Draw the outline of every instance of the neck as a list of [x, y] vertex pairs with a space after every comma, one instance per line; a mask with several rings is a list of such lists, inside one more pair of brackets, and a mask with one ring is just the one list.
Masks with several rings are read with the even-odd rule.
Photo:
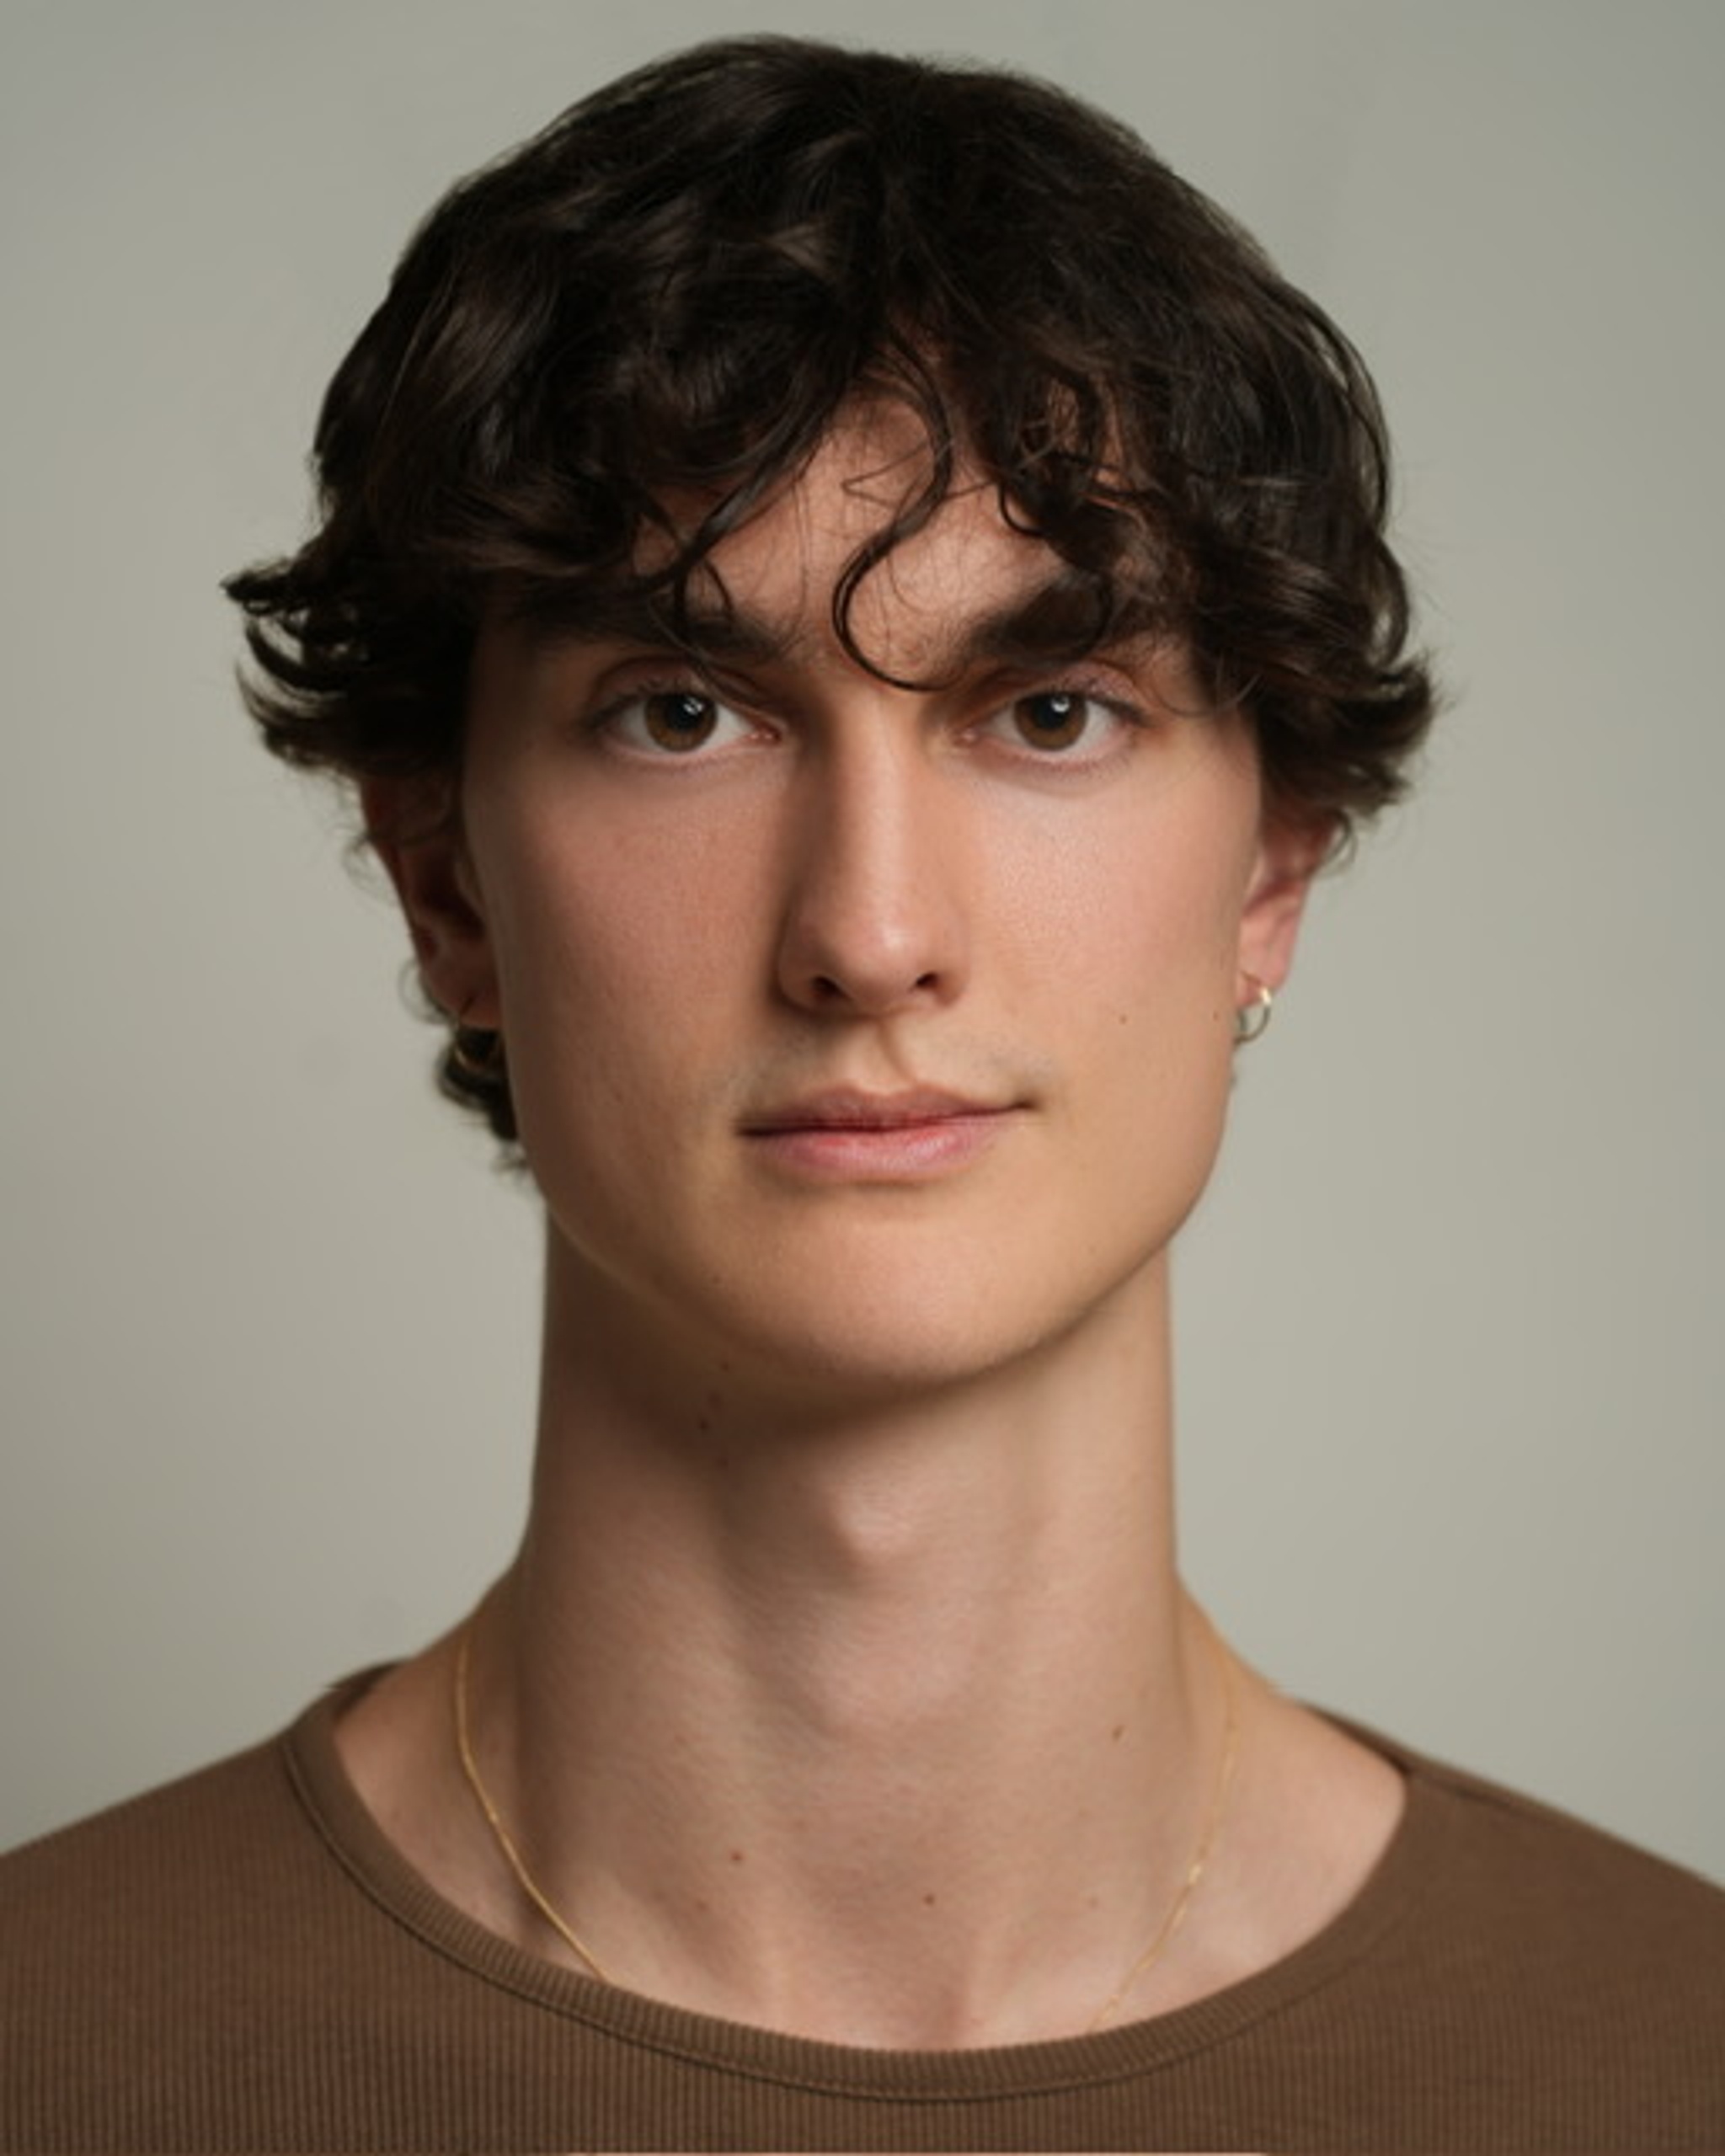
[[[1169, 1503], [1166, 1279], [1156, 1266], [1084, 1334], [966, 1384], [878, 1392], [867, 1407], [771, 1396], [633, 1353], [620, 1314], [596, 1310], [553, 1257], [536, 1498], [522, 1553], [474, 1628], [471, 1676], [475, 1750], [547, 1895], [621, 1983], [710, 2012], [849, 2041], [927, 2047], [1012, 2041], [1089, 2026], [1154, 1934], [1183, 1879], [1214, 1790], [1224, 1716], [1214, 1649], [1175, 1580]], [[554, 1951], [529, 1908], [522, 1935]]]

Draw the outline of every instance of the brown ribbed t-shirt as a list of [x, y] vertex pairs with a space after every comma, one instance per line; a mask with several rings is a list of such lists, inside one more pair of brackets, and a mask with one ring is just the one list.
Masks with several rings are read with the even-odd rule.
[[879, 2052], [793, 2039], [703, 2018], [565, 1972], [488, 1933], [437, 1896], [386, 1841], [346, 1779], [332, 1737], [337, 1702], [324, 1700], [279, 1740], [40, 1842], [0, 1862], [0, 2147], [10, 2151], [1032, 2150], [1690, 2150], [1725, 2148], [1725, 1893], [1561, 1815], [1370, 1738], [1409, 1779], [1405, 1820], [1368, 1884], [1335, 1923], [1279, 1965], [1178, 2012], [1086, 2038], [969, 2053]]

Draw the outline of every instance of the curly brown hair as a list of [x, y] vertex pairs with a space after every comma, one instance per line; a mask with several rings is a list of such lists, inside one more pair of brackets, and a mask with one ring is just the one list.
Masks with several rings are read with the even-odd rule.
[[[994, 484], [1004, 513], [1059, 555], [1077, 601], [1072, 654], [1104, 643], [1126, 610], [1183, 642], [1217, 703], [1242, 705], [1252, 721], [1272, 812], [1347, 830], [1394, 797], [1434, 706], [1429, 674], [1409, 648], [1407, 587], [1386, 541], [1388, 446], [1373, 386], [1348, 341], [1230, 219], [1168, 169], [1125, 126], [1049, 85], [1015, 75], [771, 36], [697, 45], [622, 77], [447, 195], [413, 239], [380, 306], [331, 382], [315, 436], [322, 524], [297, 555], [232, 577], [255, 665], [247, 698], [277, 755], [351, 777], [458, 775], [468, 660], [481, 616], [500, 601], [574, 622], [626, 587], [686, 638], [690, 584], [716, 543], [783, 491], [857, 399], [892, 398], [917, 414], [929, 445], [926, 482], [852, 561], [831, 600], [836, 629], [854, 657], [847, 610], [860, 579], [943, 500], [961, 460]], [[440, 1081], [512, 1139], [515, 1119], [502, 1059], [456, 1023]], [[703, 505], [693, 530], [670, 520], [671, 499]]]

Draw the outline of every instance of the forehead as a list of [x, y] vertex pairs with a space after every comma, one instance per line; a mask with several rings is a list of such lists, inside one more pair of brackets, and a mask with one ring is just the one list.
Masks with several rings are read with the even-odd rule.
[[766, 509], [716, 546], [692, 583], [691, 596], [759, 625], [780, 648], [807, 661], [844, 656], [834, 617], [840, 599], [851, 644], [883, 674], [905, 680], [939, 678], [978, 644], [978, 624], [994, 624], [994, 643], [1008, 643], [1014, 628], [1038, 647], [1066, 643], [1094, 606], [1093, 595], [1080, 590], [1055, 550], [1007, 519], [995, 483], [962, 461], [934, 509], [857, 578], [853, 566], [927, 490], [933, 460], [922, 431], [909, 414], [884, 406], [857, 411], [838, 424], [796, 480]]
[[1217, 710], [1194, 679], [1188, 646], [1170, 619], [1165, 577], [1125, 530], [1108, 568], [1079, 568], [1028, 527], [995, 477], [960, 455], [941, 472], [919, 417], [885, 400], [847, 409], [799, 472], [734, 531], [708, 542], [702, 529], [720, 498], [689, 493], [665, 497], [621, 579], [530, 581], [499, 595], [482, 623], [479, 648], [649, 650], [685, 654], [712, 668], [858, 669], [905, 688], [935, 688], [990, 674], [1028, 675], [1093, 657], [1109, 657], [1177, 681], [1183, 710]]

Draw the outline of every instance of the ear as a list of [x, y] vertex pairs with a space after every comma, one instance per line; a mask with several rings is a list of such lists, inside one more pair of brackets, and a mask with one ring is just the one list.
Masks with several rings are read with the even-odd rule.
[[390, 877], [406, 919], [422, 982], [431, 998], [452, 1017], [476, 1029], [495, 1030], [501, 1026], [501, 1012], [489, 932], [451, 785], [446, 780], [374, 778], [362, 780], [360, 792], [367, 837]]
[[1332, 820], [1267, 821], [1259, 841], [1242, 916], [1236, 1000], [1236, 1008], [1244, 1009], [1258, 1000], [1260, 989], [1279, 991], [1290, 974], [1306, 900], [1313, 880], [1332, 853], [1337, 832]]

